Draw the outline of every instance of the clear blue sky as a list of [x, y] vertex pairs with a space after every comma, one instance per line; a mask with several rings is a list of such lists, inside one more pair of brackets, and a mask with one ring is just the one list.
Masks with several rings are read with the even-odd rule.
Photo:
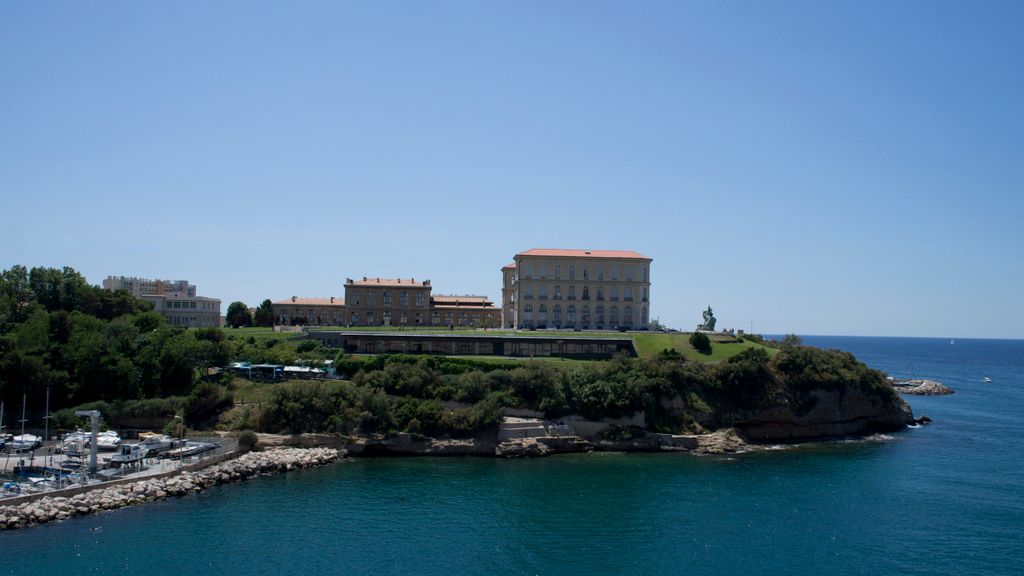
[[3, 2], [0, 6], [0, 265], [73, 266], [97, 285], [107, 273], [191, 280], [202, 294], [255, 305], [264, 298], [341, 295], [344, 278], [367, 275], [431, 278], [436, 291], [500, 296], [500, 269], [516, 252], [535, 247], [633, 249], [652, 256], [652, 316], [681, 329], [698, 324], [701, 309], [711, 303], [722, 326], [774, 333], [1024, 338], [1024, 73], [1024, 3], [1018, 2], [255, 2]]

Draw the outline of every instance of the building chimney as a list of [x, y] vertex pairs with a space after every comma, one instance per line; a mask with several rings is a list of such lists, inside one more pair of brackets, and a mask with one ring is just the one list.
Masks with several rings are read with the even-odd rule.
[[330, 303], [333, 304], [335, 299], [332, 295], [330, 298]]
[[291, 299], [292, 303], [295, 303], [297, 299], [297, 297], [296, 296], [292, 296]]

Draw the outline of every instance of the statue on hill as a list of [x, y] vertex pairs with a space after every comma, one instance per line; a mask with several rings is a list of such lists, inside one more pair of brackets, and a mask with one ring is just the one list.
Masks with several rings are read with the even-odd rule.
[[716, 320], [713, 314], [710, 304], [707, 309], [702, 312], [704, 323], [697, 326], [697, 331], [706, 331], [713, 332], [715, 328]]

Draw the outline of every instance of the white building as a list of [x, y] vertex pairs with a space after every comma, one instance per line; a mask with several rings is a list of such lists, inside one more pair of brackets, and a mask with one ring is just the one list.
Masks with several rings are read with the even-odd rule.
[[220, 310], [221, 303], [219, 299], [197, 296], [196, 286], [183, 279], [175, 281], [119, 276], [108, 276], [103, 282], [103, 288], [110, 290], [125, 290], [137, 297], [153, 303], [155, 311], [163, 315], [170, 325], [184, 327], [218, 327], [222, 326]]

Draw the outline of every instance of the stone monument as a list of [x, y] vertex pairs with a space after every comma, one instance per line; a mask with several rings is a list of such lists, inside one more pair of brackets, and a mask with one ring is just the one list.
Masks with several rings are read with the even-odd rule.
[[707, 309], [702, 312], [704, 323], [697, 326], [696, 330], [702, 332], [714, 332], [715, 329], [716, 319], [713, 314], [710, 304]]

